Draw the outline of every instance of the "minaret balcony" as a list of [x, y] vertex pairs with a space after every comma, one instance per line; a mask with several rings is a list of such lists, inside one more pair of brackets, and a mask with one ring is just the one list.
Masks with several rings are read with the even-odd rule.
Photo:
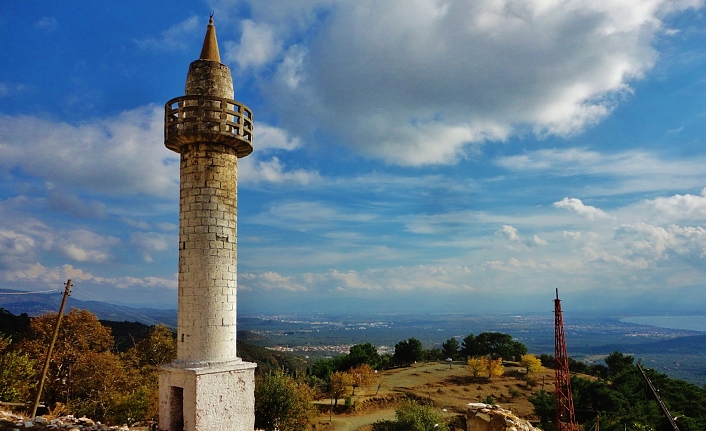
[[236, 149], [238, 158], [245, 157], [253, 151], [253, 118], [252, 111], [245, 105], [230, 99], [212, 96], [198, 95], [188, 95], [169, 100], [165, 106], [165, 146], [174, 151], [180, 153], [182, 146], [195, 143], [218, 143], [230, 146]]

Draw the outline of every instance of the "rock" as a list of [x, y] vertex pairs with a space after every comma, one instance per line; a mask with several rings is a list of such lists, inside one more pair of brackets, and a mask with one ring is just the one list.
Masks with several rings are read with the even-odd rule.
[[467, 407], [466, 422], [468, 431], [540, 431], [526, 421], [517, 417], [510, 411], [503, 409], [497, 405], [488, 405], [481, 403], [469, 403]]
[[84, 416], [78, 419], [79, 424], [90, 427], [95, 425], [95, 422], [92, 420]]
[[24, 427], [27, 428], [33, 428], [35, 426], [33, 422], [31, 421], [24, 421], [23, 424]]
[[32, 419], [32, 421], [35, 424], [41, 426], [47, 425], [48, 424], [48, 420], [46, 418], [39, 416], [36, 417]]

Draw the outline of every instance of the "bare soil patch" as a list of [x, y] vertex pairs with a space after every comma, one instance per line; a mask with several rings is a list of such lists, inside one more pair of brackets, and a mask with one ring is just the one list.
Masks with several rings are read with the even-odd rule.
[[411, 398], [434, 405], [449, 416], [466, 414], [466, 404], [480, 401], [485, 402], [490, 396], [495, 403], [524, 419], [535, 420], [532, 404], [527, 400], [528, 396], [544, 387], [547, 392], [554, 392], [554, 382], [553, 370], [545, 370], [530, 376], [533, 385], [528, 385], [524, 371], [516, 366], [506, 366], [504, 376], [489, 378], [473, 378], [466, 368], [464, 363], [455, 362], [450, 365], [446, 363], [419, 363], [412, 366], [378, 372], [378, 378], [384, 382], [376, 395], [377, 386], [358, 388], [351, 400], [353, 405], [347, 409], [340, 405], [333, 413], [333, 420], [329, 423], [328, 399], [319, 401], [321, 414], [314, 428], [318, 430], [331, 431], [368, 431], [372, 423], [382, 419], [393, 419], [396, 406], [402, 399]]

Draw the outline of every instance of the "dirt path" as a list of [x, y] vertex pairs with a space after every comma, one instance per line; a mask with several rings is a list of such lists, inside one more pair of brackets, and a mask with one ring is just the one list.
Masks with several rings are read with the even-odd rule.
[[332, 423], [333, 427], [332, 430], [337, 431], [354, 431], [365, 425], [371, 424], [380, 420], [390, 419], [390, 420], [395, 418], [395, 408], [392, 408], [379, 410], [363, 415], [344, 415], [334, 416]]

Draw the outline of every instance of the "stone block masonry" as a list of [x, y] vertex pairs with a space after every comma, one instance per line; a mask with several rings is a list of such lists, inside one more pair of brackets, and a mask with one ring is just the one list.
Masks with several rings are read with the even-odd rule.
[[186, 82], [185, 95], [169, 101], [165, 107], [165, 146], [180, 154], [180, 208], [177, 346], [177, 358], [172, 364], [162, 367], [160, 375], [159, 430], [164, 431], [252, 431], [254, 426], [254, 363], [243, 362], [236, 353], [237, 277], [237, 178], [238, 158], [252, 153], [252, 112], [244, 105], [233, 100], [233, 88], [230, 70], [220, 62], [212, 19], [208, 26], [201, 57], [190, 65]]
[[236, 360], [237, 230], [237, 156], [234, 148], [221, 144], [196, 143], [182, 148], [180, 182], [181, 186], [180, 195], [179, 276], [178, 350], [177, 361], [187, 364], [226, 362]]

